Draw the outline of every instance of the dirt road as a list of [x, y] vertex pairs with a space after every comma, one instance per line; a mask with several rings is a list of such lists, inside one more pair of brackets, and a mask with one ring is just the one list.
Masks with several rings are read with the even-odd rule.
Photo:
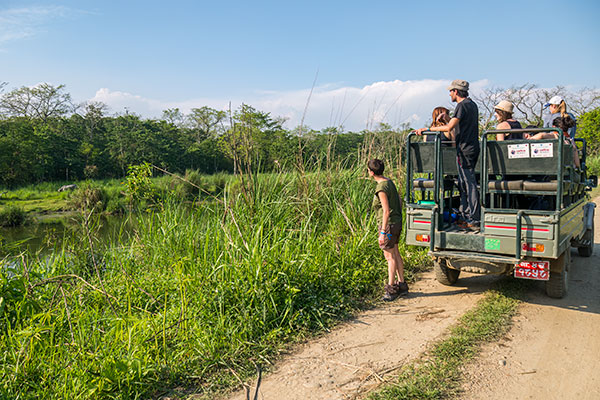
[[[498, 277], [494, 276], [477, 276], [466, 274], [456, 287], [447, 287], [439, 284], [431, 272], [426, 274], [412, 288], [408, 298], [404, 298], [363, 313], [320, 338], [306, 344], [282, 361], [275, 372], [265, 377], [260, 388], [260, 399], [271, 400], [287, 400], [302, 399], [321, 400], [354, 399], [380, 384], [384, 378], [397, 375], [397, 370], [408, 361], [417, 358], [425, 349], [428, 344], [442, 335], [447, 328], [476, 303], [482, 295]], [[244, 400], [244, 392], [237, 392], [228, 398], [235, 400]]]
[[[427, 273], [412, 287], [410, 296], [363, 313], [320, 338], [306, 344], [280, 362], [276, 370], [264, 378], [259, 393], [259, 400], [284, 400], [307, 399], [315, 400], [358, 399], [386, 379], [397, 375], [397, 370], [408, 362], [419, 357], [428, 345], [442, 336], [446, 329], [475, 304], [494, 281], [503, 277], [462, 274], [456, 286], [448, 287], [438, 284], [431, 273]], [[543, 283], [533, 284], [509, 333], [501, 341], [485, 346], [481, 356], [464, 370], [466, 381], [460, 399], [600, 399], [600, 281], [600, 206], [595, 219], [596, 232], [594, 256], [590, 258], [579, 257], [575, 249], [572, 254], [573, 262], [569, 278], [569, 295], [563, 299], [550, 299], [545, 295]], [[245, 400], [244, 392], [240, 391], [226, 398], [233, 400]]]
[[465, 370], [466, 382], [462, 399], [561, 399], [596, 400], [600, 398], [600, 206], [596, 208], [595, 227], [595, 247], [593, 256], [589, 258], [579, 257], [575, 248], [572, 254], [572, 267], [569, 273], [569, 293], [564, 299], [551, 299], [546, 297], [541, 284], [528, 293], [512, 328], [506, 337], [498, 343], [487, 345], [478, 360]]

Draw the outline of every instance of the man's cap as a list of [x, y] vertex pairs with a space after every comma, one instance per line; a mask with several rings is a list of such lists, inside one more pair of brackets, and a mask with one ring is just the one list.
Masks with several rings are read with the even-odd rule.
[[510, 101], [504, 100], [500, 101], [494, 108], [495, 109], [501, 110], [512, 114], [514, 106]]
[[457, 80], [453, 80], [449, 87], [448, 85], [447, 91], [448, 90], [455, 90], [468, 91], [469, 87], [469, 83], [467, 81], [458, 79]]
[[551, 105], [559, 105], [563, 102], [563, 98], [560, 96], [556, 95], [549, 100], [548, 103], [544, 104], [544, 108], [546, 108], [550, 106]]

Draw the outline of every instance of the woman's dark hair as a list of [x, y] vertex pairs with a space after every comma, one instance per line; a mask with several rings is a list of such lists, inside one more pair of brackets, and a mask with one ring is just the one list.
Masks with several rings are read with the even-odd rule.
[[456, 89], [457, 95], [462, 98], [467, 98], [468, 96], [468, 91], [465, 91]]
[[494, 110], [500, 117], [499, 121], [500, 123], [508, 120], [512, 118], [512, 113], [500, 109], [496, 109]]
[[379, 176], [383, 175], [384, 169], [384, 162], [378, 159], [373, 159], [368, 161], [368, 167], [374, 174]]
[[[450, 120], [449, 115], [449, 111], [447, 108], [439, 106], [441, 107], [435, 107], [432, 113], [432, 117], [433, 123], [430, 125], [434, 127], [446, 125]], [[440, 118], [441, 114], [446, 114], [446, 118]]]
[[568, 129], [575, 126], [575, 122], [567, 113], [567, 115], [555, 118], [552, 123], [553, 127], [560, 128], [563, 132], [563, 134], [568, 135]]

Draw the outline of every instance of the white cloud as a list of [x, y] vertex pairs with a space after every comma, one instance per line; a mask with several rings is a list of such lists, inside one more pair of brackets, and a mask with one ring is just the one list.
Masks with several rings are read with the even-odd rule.
[[[427, 80], [403, 81], [398, 80], [376, 82], [363, 87], [341, 87], [330, 85], [315, 87], [306, 108], [311, 89], [282, 92], [260, 92], [243, 98], [233, 99], [200, 98], [174, 102], [165, 102], [155, 99], [146, 98], [133, 94], [101, 88], [91, 100], [105, 102], [113, 111], [123, 112], [125, 108], [129, 111], [151, 118], [160, 117], [163, 110], [170, 108], [178, 108], [186, 114], [193, 108], [207, 106], [222, 110], [226, 110], [230, 101], [233, 109], [237, 108], [242, 102], [250, 105], [261, 111], [270, 112], [273, 117], [286, 117], [288, 129], [299, 125], [304, 115], [304, 124], [314, 129], [320, 129], [331, 126], [342, 126], [347, 130], [358, 131], [363, 129], [376, 127], [381, 121], [396, 127], [406, 122], [415, 127], [424, 126], [428, 121], [434, 106], [451, 106], [447, 88], [449, 80]], [[471, 83], [471, 92], [477, 93], [490, 83], [486, 80]]]
[[0, 45], [6, 43], [13, 41], [30, 37], [35, 35], [43, 30], [43, 25], [49, 21], [54, 19], [66, 17], [71, 12], [68, 8], [60, 6], [33, 6], [35, 7], [16, 8], [0, 10]]

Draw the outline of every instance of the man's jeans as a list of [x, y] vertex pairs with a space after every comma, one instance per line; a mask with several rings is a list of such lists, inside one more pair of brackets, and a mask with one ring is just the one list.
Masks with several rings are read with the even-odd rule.
[[457, 160], [458, 164], [458, 185], [460, 196], [461, 205], [460, 206], [460, 210], [466, 222], [470, 224], [480, 225], [480, 213], [481, 211], [475, 171], [474, 169], [466, 169], [461, 166], [460, 160]]

